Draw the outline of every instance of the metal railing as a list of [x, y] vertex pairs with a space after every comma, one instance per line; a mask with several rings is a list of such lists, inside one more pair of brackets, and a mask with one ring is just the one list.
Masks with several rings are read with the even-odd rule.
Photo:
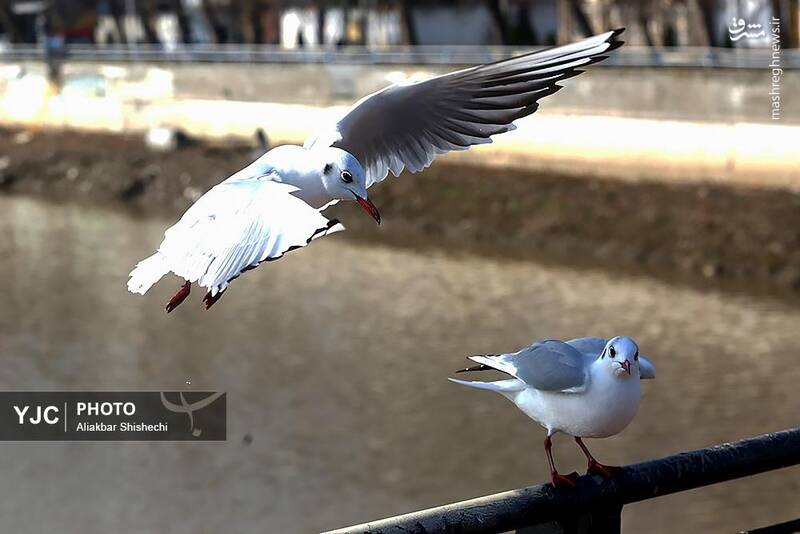
[[[49, 50], [51, 54], [72, 61], [159, 62], [258, 63], [315, 63], [469, 65], [490, 62], [532, 51], [538, 47], [478, 46], [400, 46], [380, 49], [361, 47], [287, 49], [272, 45], [243, 45], [235, 44], [207, 45], [194, 44], [171, 47], [143, 44], [132, 46], [119, 45], [101, 46], [75, 44], [62, 49]], [[657, 48], [625, 46], [613, 54], [599, 66], [629, 67], [766, 68], [770, 60], [771, 51], [767, 49], [737, 49], [693, 47]], [[0, 49], [0, 61], [39, 60], [45, 58], [46, 52], [42, 46], [28, 45], [3, 45]], [[800, 68], [800, 49], [783, 49], [781, 53], [781, 64], [784, 69]]]
[[621, 513], [624, 505], [794, 465], [800, 464], [800, 428], [783, 431], [679, 454], [623, 467], [620, 473], [609, 482], [593, 475], [580, 477], [574, 490], [554, 489], [548, 484], [528, 487], [469, 500], [332, 531], [326, 534], [458, 533], [463, 534], [480, 534], [499, 533], [523, 529], [525, 533], [557, 532], [586, 534], [619, 532]]

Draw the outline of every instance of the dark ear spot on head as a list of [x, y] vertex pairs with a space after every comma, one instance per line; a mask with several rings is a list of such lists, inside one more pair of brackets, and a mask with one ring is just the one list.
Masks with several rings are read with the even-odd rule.
[[327, 163], [324, 168], [323, 171], [324, 174], [328, 174], [331, 170], [332, 169], [332, 165], [329, 163]]

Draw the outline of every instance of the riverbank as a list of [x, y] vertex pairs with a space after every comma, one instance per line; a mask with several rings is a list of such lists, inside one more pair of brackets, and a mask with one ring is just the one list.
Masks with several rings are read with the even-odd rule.
[[[348, 228], [344, 235], [356, 241], [377, 242], [420, 249], [484, 254], [653, 276], [682, 283], [796, 298], [800, 293], [800, 193], [794, 190], [699, 183], [674, 183], [645, 179], [638, 181], [504, 170], [436, 162], [425, 174], [388, 180], [369, 191], [385, 221], [379, 229], [353, 205], [347, 202], [332, 209]], [[127, 208], [141, 214], [156, 214], [176, 217], [208, 188], [252, 160], [257, 151], [255, 146], [190, 143], [174, 152], [156, 153], [147, 148], [139, 136], [0, 129], [0, 193], [31, 194], [50, 198]]]

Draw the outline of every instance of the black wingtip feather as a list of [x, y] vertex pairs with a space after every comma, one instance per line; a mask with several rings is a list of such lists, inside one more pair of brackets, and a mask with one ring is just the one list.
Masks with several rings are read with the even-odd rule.
[[493, 370], [492, 368], [484, 364], [480, 364], [462, 369], [455, 371], [456, 374], [461, 373], [467, 372], [484, 371]]
[[585, 70], [577, 69], [571, 69], [567, 71], [566, 71], [560, 75], [559, 74], [558, 81], [563, 81], [577, 76], [584, 72], [585, 72]]
[[609, 52], [617, 49], [621, 47], [625, 42], [620, 40], [618, 41], [609, 41], [610, 46], [607, 50], [607, 52]]
[[608, 59], [609, 55], [597, 55], [599, 56], [594, 56], [590, 58], [588, 62], [583, 65], [584, 67], [592, 65], [600, 62], [606, 59]]
[[[495, 371], [496, 369], [487, 365], [484, 363], [480, 363], [470, 367], [466, 367], [455, 372], [457, 373], [471, 373], [475, 371]], [[478, 354], [478, 356], [497, 356], [497, 354]], [[467, 358], [468, 360], [474, 356], [468, 356]]]
[[[473, 366], [467, 367], [456, 371], [456, 373], [460, 373], [482, 371], [494, 371], [499, 372], [504, 374], [508, 374], [507, 372], [485, 364], [478, 364]], [[500, 354], [484, 354], [478, 356], [491, 357], [496, 357]], [[467, 358], [472, 358], [475, 356], [471, 356]]]
[[[456, 373], [472, 372], [479, 371], [486, 371], [497, 370], [492, 367], [485, 364], [478, 364], [476, 365], [457, 370]], [[498, 356], [497, 354], [484, 354], [480, 355], [475, 355], [478, 356], [491, 357]], [[475, 356], [469, 356], [468, 359], [469, 359]]]
[[626, 42], [616, 38], [625, 31], [625, 27], [620, 27], [622, 28], [613, 29], [610, 38], [606, 41], [610, 44], [608, 51], [612, 51], [622, 46]]

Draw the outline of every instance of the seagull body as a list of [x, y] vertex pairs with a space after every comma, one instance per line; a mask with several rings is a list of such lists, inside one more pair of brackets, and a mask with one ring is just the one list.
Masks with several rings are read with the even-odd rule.
[[340, 120], [324, 128], [300, 146], [282, 146], [274, 148], [203, 195], [167, 232], [157, 252], [139, 263], [130, 274], [128, 290], [142, 295], [169, 271], [185, 279], [185, 283], [166, 306], [169, 313], [188, 296], [192, 282], [208, 289], [204, 302], [209, 308], [236, 277], [265, 261], [274, 260], [325, 235], [345, 228], [335, 220], [328, 220], [319, 212], [341, 200], [354, 200], [380, 224], [380, 213], [368, 198], [367, 189], [392, 173], [396, 177], [405, 169], [417, 173], [428, 167], [437, 155], [492, 142], [492, 136], [515, 129], [513, 121], [536, 112], [539, 100], [563, 88], [557, 83], [582, 73], [582, 68], [607, 58], [604, 54], [622, 45], [620, 28], [571, 44], [531, 53], [485, 65], [476, 66], [415, 83], [392, 85], [360, 100]]
[[478, 365], [461, 371], [480, 371], [493, 369], [511, 375], [510, 379], [486, 382], [449, 379], [453, 382], [470, 387], [494, 391], [506, 397], [528, 416], [542, 425], [547, 431], [545, 446], [554, 486], [575, 484], [572, 475], [565, 476], [558, 474], [552, 459], [550, 438], [558, 432], [573, 436], [589, 460], [589, 472], [611, 477], [614, 468], [600, 464], [593, 458], [583, 443], [581, 438], [603, 438], [618, 434], [635, 418], [640, 402], [640, 379], [655, 378], [655, 367], [646, 357], [640, 356], [638, 347], [632, 339], [621, 336], [607, 340], [600, 338], [581, 338], [568, 341], [550, 340], [540, 341], [514, 354], [470, 356]]

